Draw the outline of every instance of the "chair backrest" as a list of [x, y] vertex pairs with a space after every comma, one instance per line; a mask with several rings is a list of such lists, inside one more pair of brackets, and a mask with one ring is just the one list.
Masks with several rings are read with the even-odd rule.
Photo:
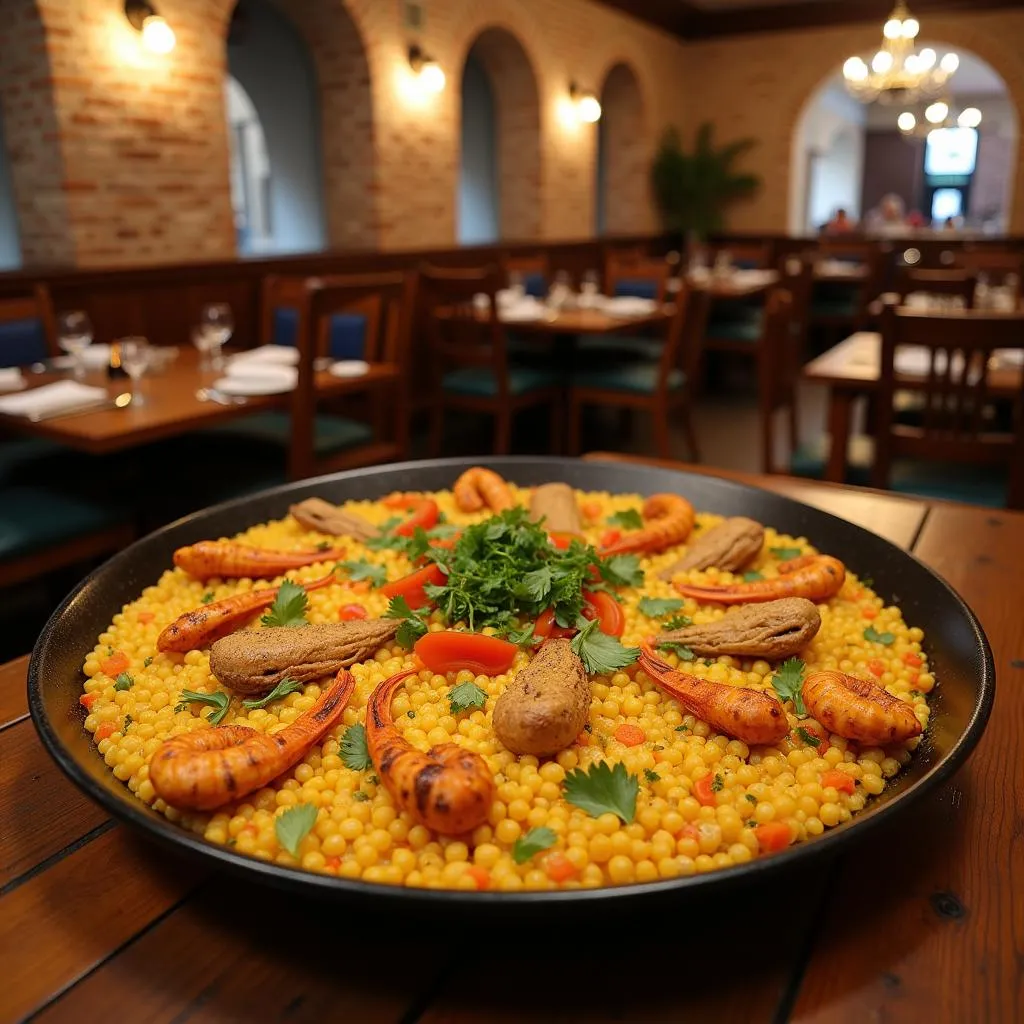
[[[1000, 429], [991, 419], [993, 373], [1014, 373], [998, 369], [992, 358], [997, 349], [1024, 351], [1024, 316], [1016, 314], [943, 313], [930, 314], [888, 305], [882, 311], [882, 344], [878, 399], [876, 450], [872, 482], [881, 488], [887, 485], [893, 458], [902, 456], [951, 462], [1011, 465], [1011, 502], [1024, 502], [1024, 378], [1018, 370], [1012, 397], [1012, 430]], [[897, 375], [896, 353], [902, 346], [915, 346], [924, 353], [918, 394], [922, 397], [921, 425], [912, 427], [895, 422], [894, 400], [897, 389], [907, 386]]]
[[659, 367], [659, 387], [667, 388], [672, 370], [682, 369], [692, 393], [697, 385], [702, 355], [702, 344], [706, 329], [711, 300], [708, 290], [692, 288], [682, 279], [673, 298], [674, 313], [668, 325]]
[[613, 296], [629, 296], [652, 299], [663, 304], [668, 294], [668, 283], [675, 269], [666, 260], [632, 254], [625, 256], [613, 250], [606, 253], [604, 276], [604, 285], [606, 293]]
[[808, 350], [812, 301], [814, 285], [814, 262], [812, 258], [791, 255], [780, 261], [779, 271], [781, 276], [779, 286], [789, 293], [791, 302], [790, 323], [790, 330], [793, 335], [794, 349], [800, 359]]
[[0, 367], [26, 365], [58, 354], [54, 316], [48, 289], [40, 283], [34, 287], [31, 295], [7, 298], [0, 297]]
[[1015, 278], [1015, 284], [1018, 300], [1024, 299], [1024, 252], [1019, 251], [981, 248], [960, 250], [955, 255], [955, 266], [979, 276], [983, 274], [988, 278], [991, 285], [1007, 285], [1009, 279]]
[[[777, 472], [773, 462], [775, 450], [773, 429], [775, 413], [781, 408], [794, 409], [803, 351], [800, 331], [796, 328], [797, 300], [788, 287], [780, 285], [772, 289], [766, 298], [762, 334], [763, 356], [759, 363], [758, 384], [764, 472]], [[795, 447], [797, 439], [791, 435], [788, 440], [790, 451]]]
[[509, 284], [510, 277], [513, 273], [519, 274], [526, 294], [538, 298], [542, 298], [547, 295], [550, 277], [550, 263], [547, 255], [542, 253], [534, 255], [510, 255], [503, 260], [502, 268], [504, 272], [505, 286]]
[[973, 308], [977, 279], [976, 274], [963, 270], [931, 270], [903, 269], [899, 277], [896, 290], [905, 304], [909, 295], [925, 295], [961, 301], [964, 308]]
[[732, 266], [739, 269], [766, 269], [770, 267], [772, 262], [772, 246], [768, 243], [737, 243], [721, 241], [703, 247], [711, 263], [717, 259], [720, 253], [725, 253], [729, 255]]
[[882, 291], [886, 275], [886, 257], [880, 245], [872, 241], [840, 236], [823, 236], [818, 242], [815, 252], [818, 258], [863, 265], [866, 269], [865, 275], [850, 282], [821, 282], [818, 287], [821, 291], [830, 292], [840, 290], [846, 293], [854, 292], [856, 296], [857, 320], [865, 321], [870, 315], [870, 307]]

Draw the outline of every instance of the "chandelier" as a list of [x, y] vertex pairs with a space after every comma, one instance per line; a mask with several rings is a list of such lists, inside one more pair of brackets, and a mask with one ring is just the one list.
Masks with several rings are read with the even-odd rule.
[[948, 98], [942, 98], [926, 105], [923, 110], [917, 113], [907, 109], [898, 116], [897, 125], [900, 131], [906, 136], [927, 137], [933, 131], [949, 128], [977, 128], [982, 120], [983, 114], [977, 107], [967, 107], [954, 116], [951, 104]]
[[847, 90], [861, 102], [905, 105], [937, 97], [945, 91], [950, 78], [959, 66], [959, 57], [953, 52], [945, 53], [940, 60], [934, 49], [926, 48], [917, 53], [914, 45], [920, 29], [919, 23], [910, 13], [904, 2], [899, 1], [883, 28], [882, 46], [872, 57], [870, 66], [859, 56], [850, 57], [842, 67]]

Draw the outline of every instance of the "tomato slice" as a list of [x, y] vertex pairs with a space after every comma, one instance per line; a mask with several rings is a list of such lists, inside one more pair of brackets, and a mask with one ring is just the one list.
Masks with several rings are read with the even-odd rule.
[[600, 548], [607, 548], [621, 540], [622, 536], [622, 531], [618, 529], [609, 529], [602, 534], [599, 544]]
[[441, 674], [467, 669], [478, 674], [494, 676], [505, 672], [511, 667], [518, 649], [516, 644], [483, 634], [455, 631], [441, 631], [424, 634], [416, 643], [414, 650], [427, 668], [436, 673]]
[[576, 634], [577, 630], [571, 627], [561, 627], [555, 620], [554, 608], [547, 608], [536, 620], [534, 626], [534, 636], [542, 638], [571, 638]]
[[555, 547], [561, 550], [567, 550], [572, 544], [573, 540], [581, 539], [575, 534], [560, 532], [549, 532], [548, 537], [550, 543]]
[[598, 619], [600, 630], [610, 636], [620, 637], [624, 631], [625, 621], [625, 616], [620, 604], [608, 593], [601, 591], [584, 591], [585, 604], [581, 614], [588, 619]]
[[340, 612], [340, 621], [349, 621], [362, 620], [368, 618], [368, 612], [362, 605], [356, 604], [348, 604], [341, 607]]
[[447, 578], [440, 568], [436, 564], [431, 564], [397, 580], [389, 582], [380, 588], [380, 593], [389, 599], [398, 596], [404, 597], [412, 610], [433, 604], [432, 600], [427, 596], [423, 588], [425, 584], [440, 586], [444, 584]]
[[411, 537], [417, 528], [428, 530], [437, 524], [440, 513], [437, 503], [431, 499], [425, 499], [418, 502], [412, 514], [402, 523], [394, 529], [395, 535]]

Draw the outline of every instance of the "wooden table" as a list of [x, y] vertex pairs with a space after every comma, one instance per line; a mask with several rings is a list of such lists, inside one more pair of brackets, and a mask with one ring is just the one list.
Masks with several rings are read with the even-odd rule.
[[665, 911], [589, 931], [552, 912], [549, 925], [510, 935], [483, 917], [450, 927], [441, 916], [409, 927], [389, 908], [382, 916], [302, 899], [232, 878], [159, 850], [111, 820], [69, 783], [43, 751], [27, 716], [24, 686], [27, 658], [0, 667], [0, 935], [5, 982], [0, 988], [0, 1020], [59, 1021], [256, 1021], [454, 1024], [513, 1024], [523, 1020], [580, 1024], [773, 1021], [995, 1024], [1019, 1019], [1024, 940], [1020, 895], [1009, 888], [1024, 876], [1019, 820], [1024, 801], [1024, 641], [1017, 594], [1024, 571], [1024, 515], [926, 502], [806, 481], [730, 474], [866, 524], [940, 571], [977, 611], [995, 651], [999, 688], [988, 731], [968, 764], [939, 796], [832, 863], [699, 907], [667, 903]]
[[[243, 404], [225, 405], [197, 399], [196, 392], [224, 375], [222, 371], [200, 371], [198, 352], [185, 348], [166, 370], [143, 378], [140, 390], [146, 403], [141, 406], [131, 405], [124, 409], [107, 409], [32, 422], [24, 417], [0, 414], [0, 433], [7, 430], [51, 439], [89, 454], [102, 454], [122, 450], [269, 409], [289, 408], [291, 392], [275, 395], [247, 397]], [[325, 371], [316, 374], [317, 397], [334, 397], [359, 391], [398, 377], [400, 370], [393, 364], [372, 364], [367, 374], [352, 378], [338, 378]], [[130, 389], [130, 382], [124, 379], [109, 381], [104, 373], [94, 372], [86, 376], [85, 383], [105, 387], [111, 397]], [[67, 378], [57, 373], [36, 374], [24, 371], [30, 388]]]
[[838, 261], [818, 260], [814, 265], [814, 280], [819, 282], [849, 283], [854, 284], [859, 283], [867, 279], [869, 271], [867, 264]]
[[[802, 376], [805, 381], [828, 387], [830, 391], [828, 419], [830, 450], [824, 478], [832, 482], [841, 482], [845, 477], [852, 408], [856, 398], [873, 395], [879, 386], [881, 354], [881, 335], [874, 332], [857, 332], [813, 360], [802, 369]], [[989, 368], [988, 391], [992, 397], [1014, 397], [1021, 387], [1021, 369], [996, 362]], [[925, 377], [901, 374], [896, 377], [900, 389], [911, 390], [922, 388]]]
[[652, 309], [649, 313], [627, 316], [615, 315], [599, 309], [568, 309], [547, 311], [543, 317], [536, 319], [502, 319], [502, 323], [509, 329], [517, 333], [560, 335], [573, 335], [623, 333], [653, 327], [663, 323], [671, 317], [674, 308], [670, 303]]
[[688, 277], [688, 282], [694, 289], [708, 293], [712, 299], [735, 299], [751, 297], [765, 292], [779, 282], [780, 274], [773, 270], [765, 270], [743, 275], [719, 277], [713, 274]]

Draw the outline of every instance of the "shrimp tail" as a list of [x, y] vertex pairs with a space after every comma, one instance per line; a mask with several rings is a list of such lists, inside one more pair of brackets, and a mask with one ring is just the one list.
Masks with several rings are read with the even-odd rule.
[[281, 551], [262, 549], [229, 541], [202, 541], [195, 544], [177, 549], [173, 556], [174, 564], [196, 579], [203, 581], [213, 577], [230, 578], [271, 578], [314, 563], [336, 561], [346, 557], [344, 548], [309, 551]]
[[684, 542], [692, 531], [695, 520], [695, 512], [691, 503], [683, 497], [673, 494], [657, 494], [651, 496], [645, 501], [642, 511], [645, 526], [641, 529], [627, 534], [615, 543], [602, 549], [600, 553], [605, 557], [627, 553], [655, 553]]
[[875, 683], [834, 670], [822, 670], [808, 674], [801, 688], [804, 702], [817, 721], [834, 734], [862, 743], [883, 746], [904, 742], [921, 734], [923, 728], [911, 704], [899, 699]]
[[488, 468], [476, 466], [464, 471], [455, 482], [453, 492], [457, 505], [461, 511], [470, 512], [481, 511], [485, 506], [495, 513], [514, 507], [515, 503], [510, 487], [500, 475]]
[[841, 561], [830, 556], [806, 555], [780, 565], [780, 575], [773, 579], [754, 580], [721, 585], [693, 585], [681, 582], [674, 585], [680, 594], [703, 603], [735, 604], [765, 602], [788, 597], [801, 597], [819, 602], [830, 599], [841, 589], [845, 580], [845, 567]]

